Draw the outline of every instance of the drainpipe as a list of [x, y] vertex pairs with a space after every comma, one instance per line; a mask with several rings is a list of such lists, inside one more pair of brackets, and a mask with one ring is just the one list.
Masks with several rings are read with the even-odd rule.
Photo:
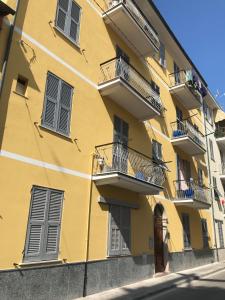
[[4, 59], [3, 67], [2, 72], [2, 80], [0, 82], [0, 99], [1, 99], [3, 88], [5, 80], [6, 75], [6, 71], [8, 63], [9, 55], [11, 48], [13, 37], [13, 35], [17, 18], [18, 14], [18, 9], [20, 5], [20, 0], [17, 0], [16, 9], [15, 15], [12, 23], [10, 27], [10, 32], [8, 38], [6, 47], [6, 51]]
[[[85, 265], [84, 273], [83, 288], [83, 297], [86, 297], [87, 295], [87, 274], [88, 261], [89, 257], [89, 252], [90, 234], [90, 230], [91, 212], [92, 198], [93, 182], [91, 177], [90, 182], [90, 191], [89, 196], [88, 213], [87, 227], [86, 244], [86, 248]], [[94, 164], [95, 154], [92, 155], [91, 170], [91, 176], [92, 178]]]
[[216, 256], [217, 262], [219, 261], [218, 248], [217, 241], [216, 230], [215, 221], [215, 217], [214, 212], [215, 214], [214, 207], [214, 200], [215, 200], [213, 191], [212, 186], [211, 168], [210, 165], [209, 149], [208, 142], [208, 135], [207, 131], [206, 120], [204, 111], [204, 107], [203, 109], [203, 113], [204, 123], [205, 130], [206, 148], [207, 154], [208, 168], [209, 180], [210, 186], [210, 190], [212, 202], [212, 216], [214, 232], [215, 245], [216, 249]]

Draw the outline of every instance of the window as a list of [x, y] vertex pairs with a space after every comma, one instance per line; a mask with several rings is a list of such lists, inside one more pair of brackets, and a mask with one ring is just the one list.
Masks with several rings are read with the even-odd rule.
[[203, 248], [207, 248], [209, 246], [208, 241], [209, 240], [208, 236], [208, 232], [207, 223], [206, 219], [201, 219], [202, 236], [203, 240]]
[[130, 253], [130, 208], [119, 206], [114, 205], [110, 205], [109, 208], [110, 208], [109, 241], [109, 255], [125, 255]]
[[213, 178], [213, 187], [215, 200], [219, 201], [219, 196], [220, 194], [217, 187], [217, 182], [216, 177], [213, 176], [212, 180]]
[[15, 90], [17, 94], [24, 96], [26, 96], [27, 88], [28, 84], [28, 80], [24, 77], [20, 75], [18, 75], [16, 86], [16, 89]]
[[207, 121], [211, 124], [212, 124], [213, 120], [213, 110], [210, 108], [209, 107], [206, 103], [205, 101], [203, 104], [203, 106], [204, 114]]
[[72, 102], [73, 88], [65, 82], [57, 77], [51, 73], [48, 73], [46, 86], [44, 106], [42, 117], [42, 125], [54, 131], [62, 134], [68, 136], [70, 129], [70, 123]]
[[160, 88], [152, 79], [151, 82], [151, 88], [155, 91], [157, 95], [160, 95]]
[[219, 240], [219, 246], [220, 248], [224, 248], [224, 243], [223, 228], [223, 222], [218, 220], [216, 221], [217, 223], [218, 228]]
[[56, 27], [66, 36], [71, 40], [77, 44], [79, 44], [80, 21], [81, 9], [73, 0], [72, 0], [58, 0], [57, 14], [56, 19]]
[[209, 140], [210, 154], [212, 160], [214, 161], [215, 160], [214, 155], [213, 143], [212, 140]]
[[191, 248], [191, 243], [190, 228], [189, 215], [187, 214], [182, 214], [182, 218], [183, 232], [184, 248], [185, 249], [187, 249]]
[[163, 43], [161, 41], [160, 43], [160, 47], [159, 51], [160, 57], [159, 61], [160, 65], [164, 68], [166, 68], [166, 62], [165, 51], [165, 47]]
[[31, 201], [29, 217], [26, 240], [25, 250], [24, 257], [24, 261], [41, 261], [48, 260], [57, 259], [58, 253], [60, 231], [61, 219], [62, 205], [64, 192], [60, 191], [41, 187], [33, 187]]
[[158, 161], [162, 161], [162, 144], [161, 144], [154, 140], [152, 140], [152, 156], [153, 160]]

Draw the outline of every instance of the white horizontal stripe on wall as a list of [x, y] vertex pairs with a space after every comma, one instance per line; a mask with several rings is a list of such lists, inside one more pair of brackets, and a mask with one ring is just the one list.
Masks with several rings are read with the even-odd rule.
[[19, 161], [25, 163], [35, 166], [40, 167], [51, 170], [66, 174], [91, 180], [91, 175], [80, 172], [75, 170], [69, 169], [63, 167], [48, 163], [38, 160], [34, 159], [24, 156], [14, 153], [3, 150], [1, 150], [0, 153], [0, 157], [3, 157]]
[[20, 34], [21, 34], [21, 36], [29, 41], [51, 57], [52, 58], [61, 64], [72, 72], [83, 80], [90, 85], [96, 89], [98, 89], [98, 85], [96, 84], [84, 75], [82, 74], [76, 69], [63, 60], [63, 59], [56, 55], [40, 43], [29, 35], [24, 32], [23, 32], [17, 27], [15, 27], [15, 31]]

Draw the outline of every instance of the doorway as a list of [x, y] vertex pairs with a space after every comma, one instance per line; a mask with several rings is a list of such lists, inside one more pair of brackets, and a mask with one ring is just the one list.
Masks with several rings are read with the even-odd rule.
[[163, 217], [164, 209], [162, 205], [161, 204], [157, 204], [155, 207], [154, 212], [154, 246], [155, 266], [155, 273], [164, 272], [165, 270], [164, 251], [164, 243], [163, 224]]

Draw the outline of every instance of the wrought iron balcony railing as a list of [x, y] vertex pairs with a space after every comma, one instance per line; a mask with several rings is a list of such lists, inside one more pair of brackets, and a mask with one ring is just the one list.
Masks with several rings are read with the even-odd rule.
[[187, 120], [182, 120], [184, 121], [178, 121], [171, 123], [173, 135], [172, 138], [177, 138], [187, 136], [189, 137], [200, 146], [204, 149], [205, 149], [205, 142], [204, 135]]
[[146, 35], [158, 50], [160, 46], [160, 43], [159, 38], [157, 34], [146, 18], [141, 12], [137, 6], [130, 0], [109, 0], [107, 1], [106, 10], [109, 10], [117, 6], [122, 4], [128, 11], [130, 14], [135, 20], [138, 26], [140, 26]]
[[121, 78], [123, 80], [136, 92], [148, 103], [154, 107], [157, 111], [162, 112], [163, 106], [160, 97], [151, 87], [151, 83], [146, 80], [133, 66], [126, 62], [121, 58], [114, 58], [100, 65], [102, 75], [102, 82], [107, 82], [117, 78]]
[[139, 152], [120, 143], [111, 143], [103, 145], [96, 147], [96, 157], [94, 167], [94, 175], [116, 173], [120, 173], [136, 179], [140, 181], [161, 187], [163, 186], [165, 179], [164, 168], [155, 162], [150, 158]]
[[193, 181], [178, 180], [176, 181], [175, 182], [176, 196], [176, 200], [181, 200], [192, 199], [197, 201], [202, 202], [209, 205], [211, 204], [210, 199], [210, 189], [206, 187], [200, 186], [196, 183]]
[[[195, 97], [198, 101], [200, 103], [202, 103], [202, 93], [201, 89], [199, 85], [199, 81], [195, 81], [193, 78], [193, 75], [191, 70], [181, 70], [177, 72], [175, 72], [169, 75], [170, 81], [170, 87], [172, 88], [180, 85], [185, 84]], [[204, 89], [203, 85], [201, 85], [202, 87], [202, 89]]]
[[215, 137], [217, 138], [221, 138], [225, 137], [225, 127], [219, 127], [219, 125], [216, 129], [215, 133]]

